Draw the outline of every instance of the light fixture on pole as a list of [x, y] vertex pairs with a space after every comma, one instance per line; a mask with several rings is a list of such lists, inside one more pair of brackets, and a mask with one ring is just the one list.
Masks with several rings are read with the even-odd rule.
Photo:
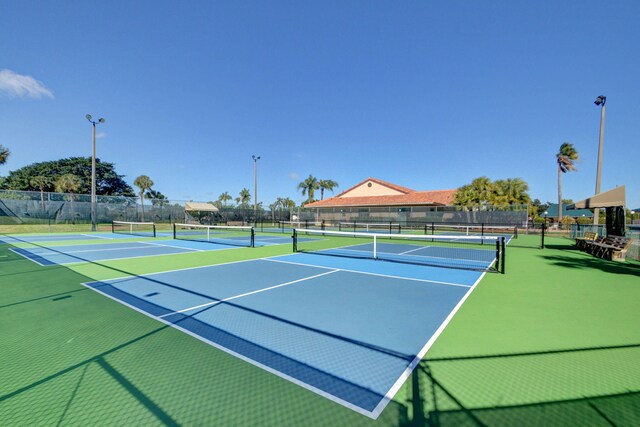
[[252, 155], [252, 158], [254, 162], [254, 221], [257, 225], [257, 161], [261, 159], [261, 157], [260, 156]]
[[[600, 125], [599, 140], [598, 153], [597, 168], [596, 183], [595, 194], [600, 194], [602, 163], [603, 150], [604, 136], [605, 112], [606, 96], [600, 95], [594, 102], [596, 105], [601, 107], [601, 114]], [[599, 221], [599, 208], [594, 209], [594, 225], [598, 225]]]
[[96, 222], [97, 224], [96, 205], [96, 123], [105, 123], [105, 118], [100, 118], [97, 122], [92, 120], [92, 115], [88, 114], [85, 116], [88, 121], [92, 123], [92, 148], [91, 171], [91, 231], [96, 231], [97, 229]]

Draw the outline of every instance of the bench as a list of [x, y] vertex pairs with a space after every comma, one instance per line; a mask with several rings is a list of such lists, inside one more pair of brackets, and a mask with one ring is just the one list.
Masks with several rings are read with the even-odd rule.
[[585, 242], [586, 247], [586, 251], [593, 255], [604, 259], [616, 261], [624, 261], [627, 251], [631, 245], [632, 239], [627, 238], [620, 236], [608, 236], [601, 241]]
[[586, 247], [588, 243], [595, 242], [598, 236], [599, 235], [595, 232], [585, 232], [583, 237], [576, 238], [576, 245], [579, 250], [586, 250]]

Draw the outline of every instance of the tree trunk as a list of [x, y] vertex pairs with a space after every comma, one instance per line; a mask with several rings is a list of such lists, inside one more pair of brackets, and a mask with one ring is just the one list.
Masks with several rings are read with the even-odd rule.
[[141, 221], [143, 222], [145, 221], [144, 216], [144, 204], [143, 193], [140, 193], [141, 205]]
[[560, 227], [562, 223], [562, 171], [559, 165], [558, 170], [558, 221]]

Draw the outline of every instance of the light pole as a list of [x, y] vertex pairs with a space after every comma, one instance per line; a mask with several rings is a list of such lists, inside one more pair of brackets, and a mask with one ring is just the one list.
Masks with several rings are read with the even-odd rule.
[[[605, 113], [606, 96], [600, 95], [594, 102], [597, 106], [601, 106], [601, 115], [600, 124], [599, 141], [598, 154], [597, 169], [596, 182], [595, 195], [600, 193], [601, 178], [602, 162], [603, 151], [604, 135]], [[599, 208], [594, 209], [594, 225], [598, 225], [599, 221]]]
[[257, 162], [262, 157], [253, 155], [252, 154], [252, 158], [254, 162], [254, 221], [256, 225], [257, 223]]
[[88, 121], [92, 123], [92, 151], [91, 174], [91, 231], [96, 231], [97, 227], [96, 226], [97, 219], [96, 212], [96, 123], [105, 123], [105, 118], [100, 118], [97, 122], [92, 120], [92, 115], [88, 114], [85, 116]]

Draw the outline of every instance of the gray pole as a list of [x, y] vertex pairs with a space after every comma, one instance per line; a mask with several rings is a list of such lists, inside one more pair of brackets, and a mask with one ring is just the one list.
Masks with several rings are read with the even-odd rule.
[[[597, 172], [596, 181], [595, 194], [600, 194], [601, 182], [602, 161], [603, 153], [604, 133], [605, 119], [605, 110], [606, 96], [599, 96], [596, 101], [596, 105], [601, 105], [601, 118], [600, 123], [599, 144], [598, 151]], [[594, 225], [599, 225], [599, 208], [594, 209]]]
[[92, 121], [92, 151], [91, 174], [91, 231], [97, 231], [96, 218], [96, 123]]
[[[91, 208], [91, 231], [97, 231], [96, 193], [96, 122], [92, 120], [92, 116], [88, 113], [85, 117], [88, 121], [92, 123], [92, 147], [91, 170], [91, 202], [90, 200]], [[106, 119], [100, 118], [97, 123], [104, 123]]]
[[252, 155], [252, 157], [254, 161], [254, 222], [257, 226], [257, 161], [262, 157], [258, 156]]

